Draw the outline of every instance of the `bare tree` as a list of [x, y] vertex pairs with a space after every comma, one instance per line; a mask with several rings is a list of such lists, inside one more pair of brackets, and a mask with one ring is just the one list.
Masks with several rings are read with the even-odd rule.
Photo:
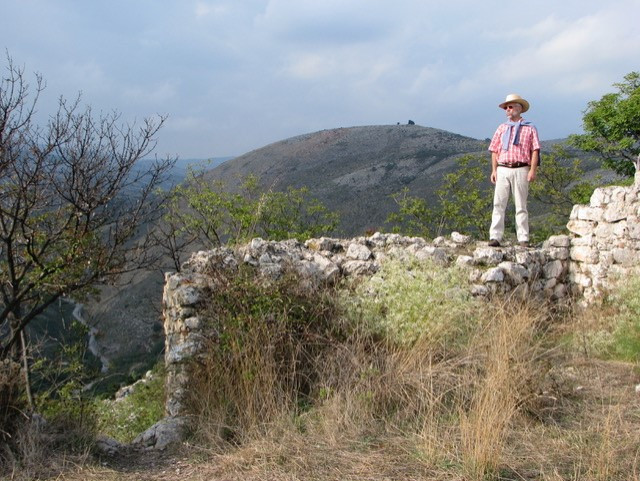
[[108, 282], [118, 275], [149, 264], [151, 252], [150, 238], [145, 234], [146, 226], [160, 213], [161, 199], [157, 190], [175, 159], [155, 160], [143, 167], [139, 161], [152, 153], [156, 145], [156, 136], [166, 117], [148, 118], [138, 124], [124, 124], [116, 112], [95, 116], [89, 107], [81, 107], [79, 98], [72, 102], [60, 99], [57, 111], [43, 126], [36, 125], [36, 106], [44, 85], [42, 78], [36, 74], [34, 89], [27, 84], [23, 68], [18, 68], [7, 54], [8, 66], [0, 84], [0, 359], [19, 358], [24, 348], [21, 340], [25, 327], [54, 302], [63, 297], [84, 295], [98, 282]]

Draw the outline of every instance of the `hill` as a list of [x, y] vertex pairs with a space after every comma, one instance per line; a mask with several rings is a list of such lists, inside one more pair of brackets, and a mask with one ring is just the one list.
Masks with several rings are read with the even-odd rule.
[[390, 125], [386, 126], [366, 126], [325, 130], [280, 141], [235, 158], [209, 171], [208, 175], [211, 180], [222, 180], [232, 189], [238, 188], [239, 180], [252, 173], [259, 177], [262, 187], [283, 190], [290, 186], [297, 188], [307, 186], [312, 196], [321, 200], [331, 210], [339, 212], [341, 216], [339, 235], [359, 235], [368, 229], [376, 231], [383, 228], [387, 216], [395, 206], [390, 196], [406, 186], [415, 194], [429, 197], [444, 174], [455, 166], [455, 159], [463, 154], [487, 151], [485, 142], [437, 129], [412, 125]]
[[[487, 187], [490, 170], [486, 142], [438, 129], [414, 125], [386, 125], [330, 129], [298, 136], [271, 144], [230, 160], [207, 172], [208, 179], [223, 181], [230, 190], [236, 190], [243, 179], [250, 174], [256, 175], [264, 189], [284, 190], [289, 186], [296, 188], [307, 186], [312, 196], [322, 201], [329, 209], [340, 213], [341, 221], [337, 234], [343, 236], [362, 235], [366, 231], [387, 230], [391, 227], [385, 224], [387, 216], [397, 208], [391, 196], [406, 187], [411, 193], [431, 201], [444, 175], [456, 168], [456, 159], [466, 154], [481, 154], [487, 157]], [[543, 150], [549, 151], [552, 145], [562, 140], [543, 142]], [[596, 169], [597, 163], [588, 167]]]

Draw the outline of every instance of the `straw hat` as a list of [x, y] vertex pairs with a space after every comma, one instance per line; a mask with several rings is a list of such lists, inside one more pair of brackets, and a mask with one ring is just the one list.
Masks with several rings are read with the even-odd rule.
[[499, 104], [499, 108], [506, 109], [506, 105], [510, 103], [519, 103], [522, 107], [522, 113], [526, 112], [529, 108], [529, 103], [518, 94], [509, 94], [503, 103]]

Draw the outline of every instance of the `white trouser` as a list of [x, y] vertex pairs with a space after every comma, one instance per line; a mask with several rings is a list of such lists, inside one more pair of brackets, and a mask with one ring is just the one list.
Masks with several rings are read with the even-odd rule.
[[517, 239], [520, 242], [529, 240], [529, 231], [527, 206], [528, 186], [528, 179], [529, 167], [511, 168], [498, 166], [496, 180], [494, 195], [492, 219], [490, 230], [490, 239], [502, 240], [504, 232], [505, 213], [510, 194], [513, 193], [515, 208], [515, 215]]

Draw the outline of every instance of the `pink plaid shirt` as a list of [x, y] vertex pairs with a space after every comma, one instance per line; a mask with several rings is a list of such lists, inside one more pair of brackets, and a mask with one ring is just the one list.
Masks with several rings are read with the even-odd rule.
[[494, 134], [490, 144], [488, 150], [499, 154], [498, 160], [498, 164], [506, 165], [510, 165], [517, 162], [531, 163], [531, 157], [533, 150], [540, 150], [540, 145], [538, 135], [536, 128], [530, 125], [524, 125], [520, 127], [519, 144], [513, 146], [513, 140], [515, 129], [512, 129], [509, 145], [508, 151], [502, 151], [502, 135], [509, 126], [505, 123], [499, 126]]

